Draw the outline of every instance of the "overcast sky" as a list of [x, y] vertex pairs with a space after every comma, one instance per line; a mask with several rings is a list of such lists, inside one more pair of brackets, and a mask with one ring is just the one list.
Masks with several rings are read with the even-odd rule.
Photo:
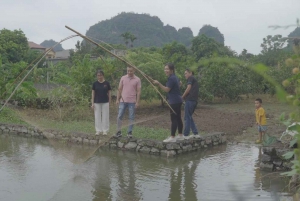
[[[245, 48], [250, 52], [257, 54], [261, 50], [260, 45], [264, 36], [279, 34], [286, 36], [296, 28], [280, 29], [274, 30], [267, 27], [271, 25], [283, 25], [296, 24], [296, 19], [300, 17], [300, 0], [192, 0], [84, 0], [53, 0], [49, 1], [41, 0], [0, 0], [0, 29], [21, 29], [26, 35], [29, 40], [39, 44], [45, 40], [53, 39], [57, 42], [73, 33], [63, 26], [67, 25], [80, 32], [85, 34], [89, 27], [100, 21], [108, 19], [115, 16], [119, 13], [123, 12], [147, 13], [153, 16], [158, 16], [166, 26], [168, 24], [178, 29], [184, 27], [190, 27], [196, 36], [199, 30], [203, 25], [208, 24], [217, 27], [224, 34], [225, 40], [225, 45], [229, 46], [239, 53]], [[67, 49], [74, 48], [74, 45], [79, 38], [75, 38], [63, 43], [63, 48]]]

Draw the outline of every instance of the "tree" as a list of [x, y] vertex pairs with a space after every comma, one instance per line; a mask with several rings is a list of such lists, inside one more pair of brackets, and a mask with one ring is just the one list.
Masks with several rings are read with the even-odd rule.
[[262, 63], [268, 66], [281, 66], [284, 62], [285, 59], [290, 53], [284, 49], [284, 47], [286, 40], [281, 35], [277, 35], [273, 36], [269, 35], [265, 38], [263, 38], [263, 42], [261, 45], [262, 49], [261, 53], [257, 56], [253, 58], [253, 62], [258, 63]]
[[14, 63], [19, 62], [24, 58], [29, 48], [27, 39], [25, 35], [22, 30], [17, 30], [11, 31], [6, 29], [2, 29], [1, 31], [0, 29], [0, 54], [2, 58], [2, 63], [10, 62]]
[[224, 35], [218, 30], [219, 29], [210, 25], [204, 25], [199, 31], [198, 36], [202, 34], [210, 38], [212, 38], [217, 42], [223, 45], [224, 45], [224, 40], [225, 42]]
[[222, 46], [213, 39], [201, 34], [200, 36], [195, 37], [192, 41], [192, 45], [191, 49], [197, 61], [200, 59], [204, 57], [208, 58], [213, 56], [214, 54], [218, 54], [219, 52], [219, 48]]
[[131, 33], [130, 32], [127, 32], [123, 33], [119, 36], [123, 37], [126, 47], [128, 47], [129, 39], [130, 41]]
[[134, 35], [132, 34], [130, 35], [131, 47], [133, 47], [133, 43], [135, 39], [136, 40], [138, 38]]
[[265, 38], [263, 38], [263, 43], [261, 45], [262, 49], [261, 53], [264, 54], [271, 51], [275, 51], [282, 50], [284, 45], [285, 45], [286, 39], [282, 38], [282, 35], [277, 35], [273, 36], [269, 35]]

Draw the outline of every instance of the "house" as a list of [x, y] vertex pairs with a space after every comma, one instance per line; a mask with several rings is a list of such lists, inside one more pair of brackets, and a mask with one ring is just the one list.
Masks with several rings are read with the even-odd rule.
[[35, 50], [41, 52], [41, 53], [45, 52], [47, 48], [37, 44], [33, 42], [29, 41], [28, 43], [29, 47], [31, 50]]
[[[54, 49], [50, 50], [50, 48], [47, 48], [46, 51], [48, 51], [46, 58], [47, 57], [47, 59], [52, 59], [55, 58], [56, 54], [53, 50]], [[49, 50], [50, 50], [50, 51]]]
[[[29, 41], [28, 44], [30, 49], [33, 50], [37, 51], [41, 53], [45, 53], [44, 52], [49, 50], [51, 48], [47, 48], [37, 44], [33, 42]], [[50, 59], [55, 57], [55, 52], [52, 50], [48, 52], [46, 56], [47, 59]]]

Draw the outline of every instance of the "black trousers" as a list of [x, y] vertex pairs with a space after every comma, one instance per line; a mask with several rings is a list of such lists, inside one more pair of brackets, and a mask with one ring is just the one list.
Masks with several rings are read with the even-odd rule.
[[171, 136], [175, 136], [175, 134], [178, 127], [178, 133], [181, 134], [182, 134], [183, 126], [183, 124], [181, 116], [181, 109], [182, 103], [177, 103], [179, 104], [170, 104], [171, 108], [175, 111], [173, 112], [170, 108], [171, 125]]

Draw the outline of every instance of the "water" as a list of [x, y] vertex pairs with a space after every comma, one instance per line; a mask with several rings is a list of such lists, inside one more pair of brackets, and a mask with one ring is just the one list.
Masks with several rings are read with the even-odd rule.
[[[53, 201], [118, 200], [132, 201], [137, 200], [170, 200], [174, 201], [185, 200], [189, 201], [198, 200], [236, 200], [239, 195], [245, 196], [248, 200], [275, 200], [272, 196], [272, 189], [276, 189], [283, 200], [289, 200], [287, 189], [288, 180], [284, 179], [279, 175], [260, 171], [258, 167], [258, 162], [260, 155], [260, 149], [254, 146], [246, 145], [226, 145], [179, 156], [175, 158], [168, 158], [115, 150], [99, 150], [93, 155], [94, 149], [75, 146], [71, 148], [61, 144], [53, 146], [48, 140], [30, 139], [1, 135], [0, 140], [0, 201]], [[79, 157], [86, 157], [87, 161], [80, 164], [75, 164], [70, 161]]]

